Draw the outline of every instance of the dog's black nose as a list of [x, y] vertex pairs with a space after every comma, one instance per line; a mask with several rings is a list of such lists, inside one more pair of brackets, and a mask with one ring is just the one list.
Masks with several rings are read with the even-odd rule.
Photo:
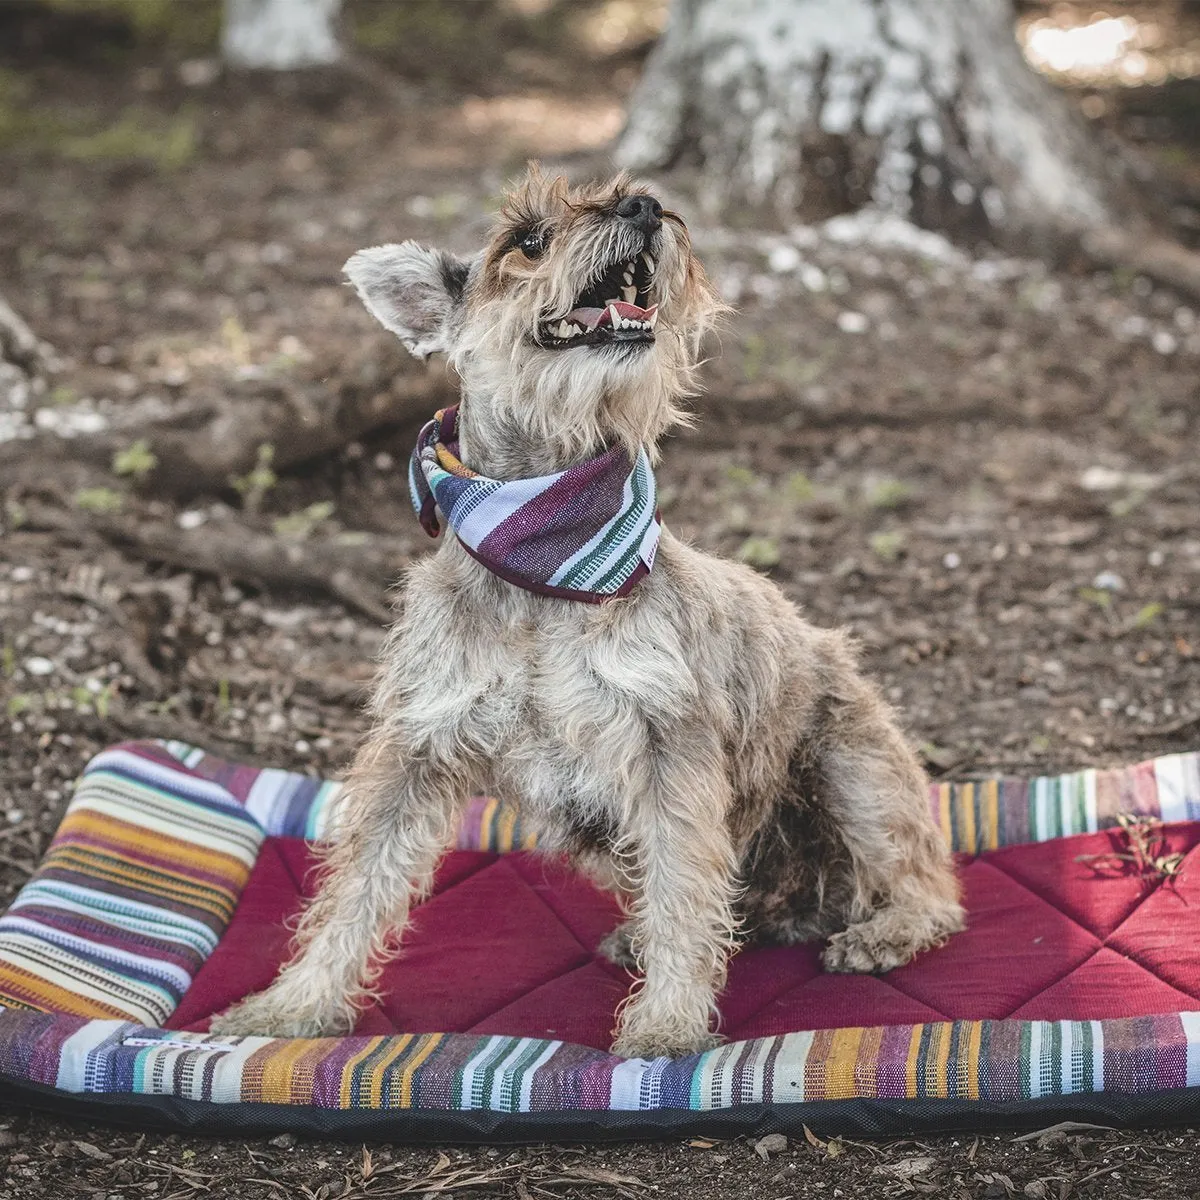
[[624, 197], [618, 204], [615, 211], [617, 216], [630, 222], [645, 233], [654, 232], [662, 226], [663, 207], [653, 196], [646, 194], [634, 194]]

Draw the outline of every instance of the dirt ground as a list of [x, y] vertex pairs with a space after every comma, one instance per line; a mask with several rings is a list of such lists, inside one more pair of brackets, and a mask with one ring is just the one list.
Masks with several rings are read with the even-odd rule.
[[[850, 627], [934, 774], [1027, 773], [1123, 762], [1200, 745], [1200, 320], [1193, 305], [1137, 276], [956, 249], [937, 238], [851, 220], [785, 234], [722, 230], [697, 218], [693, 235], [735, 313], [712, 351], [696, 427], [672, 440], [659, 476], [665, 520], [681, 535], [769, 571], [816, 623]], [[41, 28], [19, 60], [0, 62], [0, 275], [5, 293], [63, 359], [49, 390], [21, 410], [0, 406], [0, 440], [40, 408], [39, 428], [90, 430], [137, 404], [148, 413], [263, 379], [280, 388], [387, 376], [404, 358], [340, 283], [340, 265], [357, 247], [412, 236], [467, 250], [478, 242], [503, 181], [535, 154], [582, 174], [601, 170], [637, 67], [637, 38], [607, 59], [564, 60], [532, 36], [497, 57], [476, 37], [453, 71], [415, 53], [305, 80], [219, 78], [205, 59], [150, 55]], [[396, 566], [428, 548], [409, 510], [402, 471], [417, 424], [409, 415], [320, 460], [215, 491], [140, 482], [136, 456], [83, 488], [68, 470], [0, 482], [0, 748], [0, 906], [16, 894], [57, 825], [79, 768], [106, 743], [132, 736], [183, 736], [253, 762], [321, 773], [344, 766], [364, 725], [358, 706], [382, 635], [379, 622], [312, 592], [265, 590], [120, 551], [74, 516], [107, 511], [169, 530], [219, 526], [230, 515], [279, 538], [348, 545], [385, 536]], [[893, 1196], [1200, 1197], [1200, 1148], [1194, 1131], [1057, 1131], [1030, 1140], [987, 1134], [872, 1144], [814, 1139], [771, 1154], [749, 1142], [463, 1150], [144, 1136], [46, 1118], [4, 1106], [0, 1096], [0, 1197], [322, 1197], [399, 1195], [789, 1197]], [[1141, 110], [1142, 98], [1110, 106], [1105, 122], [1187, 185], [1197, 160], [1177, 111]], [[682, 179], [662, 184], [686, 214], [696, 211]]]

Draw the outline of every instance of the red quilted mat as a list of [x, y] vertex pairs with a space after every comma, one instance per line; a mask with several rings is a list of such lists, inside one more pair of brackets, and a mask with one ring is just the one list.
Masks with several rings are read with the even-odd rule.
[[[809, 1029], [919, 1023], [949, 1019], [1102, 1019], [1200, 1008], [1200, 870], [1184, 871], [1179, 881], [1140, 878], [1131, 868], [1099, 869], [1078, 859], [1123, 848], [1115, 831], [1015, 846], [959, 861], [970, 925], [943, 947], [883, 977], [824, 974], [817, 945], [753, 948], [735, 956], [721, 1003], [723, 1033], [733, 1040]], [[557, 860], [528, 853], [494, 854], [458, 851], [443, 862], [433, 896], [416, 910], [401, 954], [383, 973], [383, 999], [362, 1014], [357, 1033], [469, 1032], [551, 1038], [607, 1049], [617, 1007], [632, 978], [597, 955], [597, 944], [619, 919], [614, 901]], [[212, 1014], [270, 982], [285, 953], [289, 936], [284, 923], [311, 891], [313, 859], [303, 840], [272, 837], [265, 844], [232, 923], [167, 1024], [170, 1028], [204, 1030]], [[1166, 827], [1167, 853], [1200, 854], [1200, 823]]]

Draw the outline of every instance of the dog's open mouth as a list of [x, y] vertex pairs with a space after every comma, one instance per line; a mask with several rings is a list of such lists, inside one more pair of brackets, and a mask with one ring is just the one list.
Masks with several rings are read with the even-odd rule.
[[537, 341], [546, 348], [559, 349], [602, 344], [653, 343], [658, 305], [649, 303], [656, 262], [649, 253], [643, 252], [633, 259], [614, 264], [577, 297], [571, 311], [563, 318], [542, 323]]

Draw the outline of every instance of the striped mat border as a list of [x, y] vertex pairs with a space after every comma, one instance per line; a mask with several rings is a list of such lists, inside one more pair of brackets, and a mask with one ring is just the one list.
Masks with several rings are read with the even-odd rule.
[[[734, 1043], [684, 1059], [624, 1060], [587, 1047], [528, 1039], [447, 1034], [309, 1040], [229, 1039], [160, 1029], [225, 931], [265, 836], [321, 837], [335, 820], [340, 785], [293, 773], [238, 766], [179, 743], [131, 743], [102, 752], [89, 764], [41, 866], [0, 921], [0, 1076], [79, 1093], [128, 1093], [225, 1102], [269, 1102], [337, 1109], [488, 1109], [505, 1112], [682, 1108], [703, 1111], [753, 1104], [877, 1097], [1008, 1101], [1092, 1092], [1135, 1093], [1200, 1085], [1200, 1013], [1182, 1013], [1090, 1022], [984, 1021], [821, 1031]], [[1104, 828], [1125, 812], [1173, 820], [1200, 819], [1200, 754], [1185, 752], [1129, 767], [1023, 780], [1002, 779], [931, 785], [931, 808], [952, 847], [967, 852]], [[463, 848], [499, 852], [533, 847], [537, 837], [512, 808], [479, 796], [472, 800], [457, 843]]]
[[[1119, 814], [1146, 815], [1170, 822], [1200, 819], [1200, 750], [1166, 755], [1134, 765], [1028, 778], [998, 777], [973, 781], [930, 783], [930, 806], [935, 820], [953, 851], [972, 855], [1006, 846], [1096, 831], [1115, 824]], [[267, 833], [316, 839], [327, 833], [341, 785], [279, 770], [258, 770], [228, 763], [182, 743], [165, 743], [172, 754], [193, 771], [230, 789]], [[501, 852], [535, 848], [538, 834], [513, 807], [488, 797], [473, 797], [456, 841], [459, 849]]]
[[668, 1108], [707, 1111], [750, 1105], [872, 1098], [1008, 1102], [1087, 1093], [1131, 1094], [1200, 1086], [1200, 1012], [1086, 1022], [983, 1021], [806, 1032], [733, 1043], [683, 1059], [621, 1059], [600, 1051], [553, 1041], [495, 1036], [429, 1034], [313, 1039], [226, 1038], [149, 1028], [120, 1022], [14, 1011], [0, 1016], [0, 1074], [72, 1093], [128, 1093], [224, 1103], [269, 1103], [333, 1109], [419, 1109], [523, 1113], [574, 1110], [644, 1111]]

